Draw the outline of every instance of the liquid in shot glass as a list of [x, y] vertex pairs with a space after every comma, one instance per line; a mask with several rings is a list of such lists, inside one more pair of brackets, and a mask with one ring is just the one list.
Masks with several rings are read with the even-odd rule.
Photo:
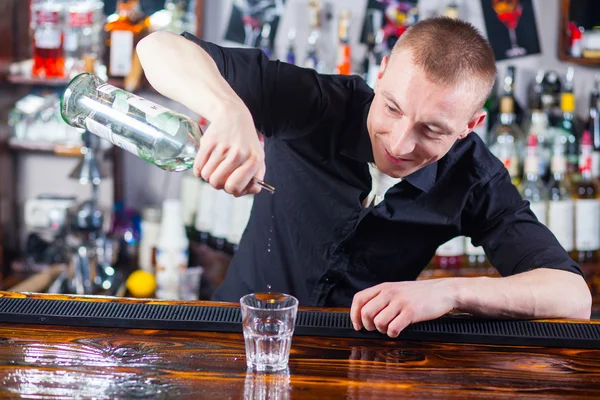
[[248, 368], [258, 372], [280, 371], [287, 368], [297, 312], [298, 300], [293, 296], [277, 293], [257, 293], [246, 295], [240, 299], [247, 363]]

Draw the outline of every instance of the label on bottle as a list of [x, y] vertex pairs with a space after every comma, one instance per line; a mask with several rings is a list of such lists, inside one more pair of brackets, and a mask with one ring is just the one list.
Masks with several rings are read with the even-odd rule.
[[56, 49], [60, 48], [61, 44], [61, 33], [59, 29], [49, 28], [42, 29], [37, 29], [34, 35], [35, 43], [35, 47], [41, 49]]
[[559, 201], [553, 201], [549, 202], [548, 217], [548, 227], [555, 236], [563, 248], [567, 251], [572, 251], [574, 246], [574, 208], [573, 201], [569, 200], [561, 200]]
[[575, 246], [576, 250], [590, 251], [600, 249], [600, 200], [596, 199], [578, 199], [575, 203]]
[[600, 177], [600, 151], [593, 151], [591, 158], [592, 159], [591, 163], [591, 168], [592, 176], [594, 179]]
[[65, 33], [64, 47], [65, 51], [70, 52], [74, 52], [77, 50], [78, 46], [78, 37], [77, 33], [73, 32], [68, 32], [70, 33]]
[[134, 36], [133, 32], [127, 31], [113, 31], [111, 34], [110, 57], [110, 63], [109, 67], [111, 76], [126, 76], [130, 73], [132, 66], [133, 48]]
[[155, 117], [170, 110], [166, 108], [150, 101], [145, 99], [138, 96], [132, 96], [127, 100], [130, 105], [134, 107], [148, 115]]
[[88, 117], [87, 117], [85, 121], [85, 125], [87, 130], [92, 133], [111, 142], [112, 142], [113, 133], [111, 129]]
[[519, 161], [518, 157], [514, 156], [510, 157], [502, 158], [501, 160], [508, 171], [511, 178], [517, 177], [519, 173]]
[[69, 21], [68, 23], [70, 27], [78, 28], [91, 27], [93, 23], [93, 14], [90, 10], [89, 12], [69, 12]]
[[436, 255], [444, 257], [452, 257], [459, 256], [464, 254], [464, 247], [465, 241], [463, 236], [459, 236], [452, 239], [441, 245], [436, 251]]
[[115, 145], [137, 156], [138, 156], [138, 151], [137, 146], [125, 138], [114, 134], [111, 129], [88, 117], [85, 121], [85, 124], [88, 131], [96, 135], [109, 141]]
[[530, 208], [540, 223], [546, 225], [546, 202], [542, 201], [538, 201], [536, 202], [530, 202]]
[[112, 135], [113, 140], [111, 142], [122, 149], [131, 153], [135, 155], [136, 156], [138, 156], [138, 149], [136, 145], [125, 138], [121, 136], [116, 135]]
[[470, 256], [472, 255], [476, 256], [477, 255], [485, 255], [485, 252], [482, 246], [479, 246], [475, 247], [472, 243], [471, 239], [467, 237], [465, 239], [465, 253]]
[[575, 111], [575, 94], [566, 92], [561, 94], [560, 103], [562, 112], [571, 113]]
[[562, 155], [553, 155], [551, 159], [551, 172], [554, 173], [562, 173], [562, 174], [566, 173], [566, 169], [567, 162], [566, 158]]
[[180, 295], [180, 291], [182, 276], [187, 267], [188, 261], [188, 252], [187, 248], [161, 248], [159, 244], [156, 251], [156, 284], [157, 282], [156, 297], [164, 299], [178, 299]]
[[119, 89], [119, 88], [109, 84], [105, 83], [98, 86], [97, 89], [98, 92], [103, 93], [109, 95], [113, 92]]

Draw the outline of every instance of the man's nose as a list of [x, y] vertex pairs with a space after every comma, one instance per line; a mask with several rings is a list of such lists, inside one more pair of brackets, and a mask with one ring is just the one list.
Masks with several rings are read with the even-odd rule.
[[397, 121], [392, 130], [390, 137], [390, 146], [389, 150], [394, 157], [401, 157], [412, 152], [414, 150], [416, 142], [414, 132], [414, 125], [405, 119]]

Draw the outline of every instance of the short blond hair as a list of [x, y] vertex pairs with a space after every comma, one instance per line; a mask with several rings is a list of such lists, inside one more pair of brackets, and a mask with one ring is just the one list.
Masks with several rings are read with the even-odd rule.
[[470, 23], [445, 17], [436, 17], [422, 20], [408, 29], [397, 41], [391, 53], [391, 60], [399, 51], [410, 50], [414, 63], [425, 71], [428, 79], [438, 84], [453, 86], [458, 85], [466, 85], [482, 95], [477, 104], [480, 109], [492, 90], [497, 75], [494, 53], [489, 43], [481, 33]]

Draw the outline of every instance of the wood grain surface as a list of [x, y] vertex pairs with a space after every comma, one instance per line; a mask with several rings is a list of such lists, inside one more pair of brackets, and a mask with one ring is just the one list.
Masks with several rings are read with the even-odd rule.
[[[297, 336], [293, 340], [288, 372], [273, 374], [247, 372], [242, 334], [156, 330], [64, 327], [45, 325], [20, 325], [0, 324], [0, 398], [166, 398], [263, 399], [376, 399], [399, 398], [429, 399], [440, 398], [556, 398], [566, 396], [572, 398], [600, 398], [600, 351], [536, 347], [527, 347], [349, 339]], [[73, 299], [69, 296], [35, 295], [42, 298]], [[85, 298], [86, 301], [118, 301], [111, 298]], [[132, 299], [118, 299], [124, 302], [137, 302]]]

